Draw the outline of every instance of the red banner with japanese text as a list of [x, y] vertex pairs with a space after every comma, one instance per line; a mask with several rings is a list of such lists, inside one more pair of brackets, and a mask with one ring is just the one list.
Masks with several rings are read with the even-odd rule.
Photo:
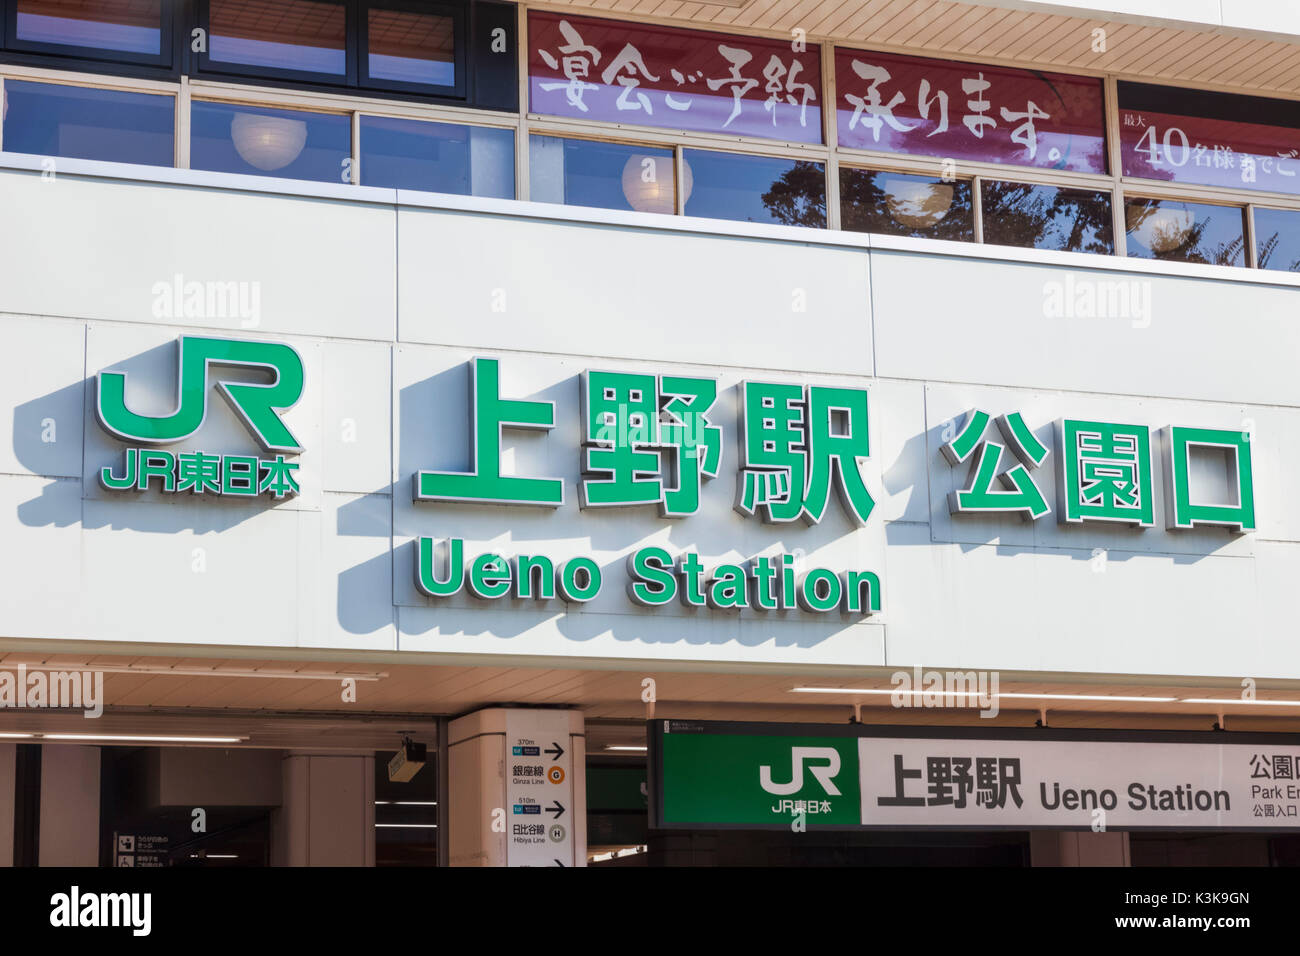
[[822, 143], [820, 55], [817, 45], [536, 12], [529, 12], [529, 100], [531, 112], [562, 117], [804, 143]]
[[956, 161], [963, 160], [1102, 174], [1106, 172], [1105, 125], [1101, 80], [1022, 69], [839, 49], [835, 61], [838, 142], [841, 147], [929, 156]]

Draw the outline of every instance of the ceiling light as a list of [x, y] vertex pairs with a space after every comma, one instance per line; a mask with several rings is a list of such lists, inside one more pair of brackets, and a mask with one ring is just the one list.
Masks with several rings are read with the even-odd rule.
[[646, 752], [648, 748], [644, 745], [607, 745], [604, 750], [611, 751], [642, 752]]
[[236, 744], [248, 740], [248, 737], [163, 736], [149, 735], [80, 734], [52, 733], [43, 733], [39, 735], [44, 739], [61, 740], [130, 742], [182, 743], [221, 743]]
[[1219, 699], [1211, 698], [1186, 698], [1180, 700], [1179, 703], [1198, 704], [1233, 705], [1296, 706], [1300, 706], [1300, 700], [1265, 700], [1257, 699], [1251, 700], [1236, 698]]
[[407, 824], [385, 823], [376, 823], [375, 828], [437, 828], [437, 824]]
[[[1180, 699], [1175, 697], [1104, 695], [1036, 693], [1027, 692], [999, 692], [982, 696], [1002, 699], [1071, 700], [1109, 702], [1174, 702]], [[885, 695], [906, 694], [914, 696], [921, 695], [931, 695], [941, 697], [973, 698], [981, 695], [975, 690], [961, 692], [933, 690], [912, 690], [877, 688], [851, 688], [795, 687], [792, 692], [862, 695]]]
[[1008, 692], [995, 694], [996, 697], [1004, 698], [1074, 700], [1108, 702], [1112, 701], [1127, 702], [1173, 702], [1179, 699], [1174, 697], [1102, 695], [1049, 694], [1045, 693]]

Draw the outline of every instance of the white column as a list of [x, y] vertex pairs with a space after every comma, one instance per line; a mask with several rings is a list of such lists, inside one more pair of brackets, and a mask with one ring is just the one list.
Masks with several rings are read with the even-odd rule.
[[[586, 866], [585, 734], [582, 712], [534, 708], [489, 708], [450, 722], [448, 757], [449, 806], [446, 816], [450, 866]], [[543, 827], [540, 835], [520, 836], [515, 827], [532, 828]], [[525, 807], [536, 807], [542, 812], [525, 812]]]
[[282, 760], [283, 795], [281, 808], [274, 815], [272, 855], [273, 866], [373, 866], [375, 862], [374, 820], [374, 755], [326, 755], [289, 753]]
[[97, 867], [99, 863], [100, 817], [100, 748], [91, 746], [51, 745], [42, 746], [40, 786], [39, 866], [60, 866]]

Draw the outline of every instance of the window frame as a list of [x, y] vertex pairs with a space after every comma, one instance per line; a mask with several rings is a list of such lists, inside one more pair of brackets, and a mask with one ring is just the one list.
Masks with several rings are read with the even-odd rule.
[[[1115, 236], [1115, 215], [1117, 198], [1121, 206], [1121, 215], [1126, 198], [1111, 185], [1105, 187], [1062, 182], [1037, 182], [1014, 177], [975, 176], [975, 182], [980, 195], [974, 207], [978, 210], [980, 244], [999, 245], [1008, 248], [1040, 249], [1044, 251], [1067, 252], [1076, 252], [1080, 254], [1118, 256], [1118, 241]], [[1105, 196], [1108, 203], [1111, 222], [1111, 251], [1107, 253], [1093, 253], [1080, 250], [1047, 249], [1039, 246], [1019, 246], [989, 241], [985, 235], [984, 187], [992, 183], [1006, 183], [1025, 186], [1050, 188], [1074, 192], [1089, 192], [1101, 196]], [[1128, 256], [1126, 252], [1125, 258], [1137, 258]]]
[[[385, 91], [463, 100], [467, 98], [468, 44], [467, 6], [444, 2], [421, 3], [417, 0], [360, 0], [356, 16], [357, 84], [359, 89]], [[443, 86], [373, 78], [369, 70], [369, 14], [372, 9], [449, 17], [452, 21], [454, 83], [450, 86]]]
[[[161, 169], [178, 167], [177, 160], [182, 133], [179, 118], [181, 92], [177, 85], [145, 81], [118, 83], [103, 82], [99, 76], [80, 74], [63, 74], [56, 76], [47, 75], [53, 71], [41, 71], [27, 70], [22, 72], [0, 69], [0, 95], [5, 95], [8, 83], [28, 83], [51, 86], [60, 86], [116, 93], [141, 94], [168, 97], [172, 100], [172, 161], [169, 165], [153, 164], [129, 164]], [[3, 143], [3, 121], [0, 121], [0, 150], [13, 151]], [[114, 160], [87, 160], [97, 162], [119, 162]], [[55, 153], [54, 159], [76, 157], [61, 157]]]
[[[974, 245], [983, 244], [980, 193], [984, 176], [966, 174], [953, 177], [953, 182], [965, 184], [971, 192], [971, 214], [972, 236], [970, 240], [932, 237], [913, 237], [936, 241], [967, 243]], [[939, 172], [926, 170], [889, 168], [867, 165], [854, 161], [838, 163], [837, 176], [842, 176], [844, 171], [902, 175], [934, 180], [942, 182], [943, 178]], [[854, 229], [846, 229], [843, 225], [843, 195], [837, 197], [837, 217], [840, 223], [836, 228], [840, 231], [867, 235], [872, 234]], [[842, 183], [837, 181], [837, 192], [843, 188]], [[887, 233], [892, 236], [897, 234]]]
[[357, 66], [356, 43], [356, 0], [309, 0], [313, 2], [341, 8], [344, 14], [345, 41], [344, 46], [345, 68], [343, 74], [330, 74], [311, 71], [226, 62], [211, 59], [212, 32], [210, 8], [213, 0], [196, 0], [194, 11], [195, 26], [203, 31], [206, 39], [205, 50], [193, 55], [191, 74], [197, 76], [265, 79], [346, 89], [356, 87]]
[[[186, 117], [185, 144], [187, 163], [186, 168], [223, 175], [239, 175], [260, 178], [281, 178], [297, 182], [355, 185], [359, 172], [358, 166], [357, 109], [349, 105], [341, 104], [336, 108], [323, 104], [305, 104], [294, 102], [280, 102], [265, 98], [252, 99], [199, 90], [190, 95]], [[193, 166], [193, 108], [195, 104], [213, 105], [234, 108], [247, 107], [252, 109], [269, 110], [291, 113], [306, 113], [339, 117], [348, 120], [349, 129], [347, 158], [351, 160], [351, 180], [336, 179], [325, 180], [287, 176], [277, 176], [272, 172], [233, 172], [207, 169]]]
[[108, 50], [100, 48], [19, 39], [17, 31], [18, 0], [0, 0], [0, 48], [13, 53], [60, 57], [72, 60], [103, 62], [122, 65], [156, 67], [169, 70], [174, 68], [176, 27], [178, 20], [174, 9], [179, 5], [172, 0], [159, 0], [159, 53], [155, 55]]
[[[1124, 223], [1125, 246], [1122, 258], [1146, 261], [1173, 262], [1216, 266], [1220, 268], [1258, 269], [1254, 239], [1253, 216], [1254, 204], [1242, 200], [1222, 197], [1205, 198], [1205, 196], [1174, 193], [1160, 190], [1150, 190], [1140, 187], [1121, 190], [1120, 221]], [[1186, 260], [1137, 255], [1128, 248], [1127, 237], [1129, 230], [1127, 226], [1128, 203], [1152, 200], [1237, 210], [1241, 217], [1242, 239], [1241, 264], [1190, 263]]]

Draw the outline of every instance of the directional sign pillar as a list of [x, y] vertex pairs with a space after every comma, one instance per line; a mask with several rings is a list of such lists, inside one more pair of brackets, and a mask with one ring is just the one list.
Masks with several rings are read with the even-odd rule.
[[449, 730], [449, 861], [452, 866], [571, 866], [586, 864], [585, 741], [581, 711], [504, 707], [481, 710], [451, 722]]

